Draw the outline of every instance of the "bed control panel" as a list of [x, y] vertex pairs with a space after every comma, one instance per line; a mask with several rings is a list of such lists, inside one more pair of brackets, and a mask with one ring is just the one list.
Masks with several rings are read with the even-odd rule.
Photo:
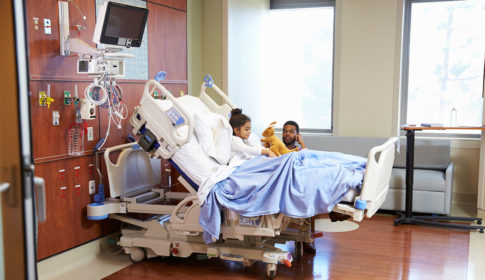
[[171, 121], [173, 126], [178, 126], [184, 123], [185, 121], [181, 115], [176, 109], [175, 107], [171, 107], [166, 113], [166, 114]]

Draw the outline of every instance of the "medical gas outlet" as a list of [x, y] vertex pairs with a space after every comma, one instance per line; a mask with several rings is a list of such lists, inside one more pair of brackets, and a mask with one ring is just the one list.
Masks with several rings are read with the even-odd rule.
[[50, 108], [50, 104], [54, 102], [54, 99], [47, 95], [46, 92], [42, 91], [40, 91], [39, 94], [39, 106], [43, 107], [48, 106], [46, 107]]
[[77, 96], [72, 97], [69, 91], [64, 91], [64, 105], [71, 105], [69, 104], [74, 103], [76, 107], [77, 105], [80, 100]]

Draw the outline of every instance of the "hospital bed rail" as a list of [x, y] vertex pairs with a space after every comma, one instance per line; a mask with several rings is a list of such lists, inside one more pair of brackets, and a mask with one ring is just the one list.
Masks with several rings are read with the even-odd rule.
[[[154, 80], [149, 80], [145, 85], [143, 94], [139, 106], [135, 107], [134, 113], [130, 119], [130, 123], [134, 127], [133, 132], [136, 135], [142, 134], [138, 144], [153, 157], [169, 159], [172, 156], [176, 149], [190, 140], [193, 128], [193, 123], [190, 115], [183, 106], [180, 105], [175, 97], [164, 87], [158, 82]], [[154, 98], [152, 95], [155, 90], [159, 90], [162, 96], [167, 98], [166, 102]], [[163, 114], [149, 114], [148, 112], [158, 111], [159, 109]], [[147, 110], [138, 111], [141, 105]], [[165, 136], [162, 139], [161, 135]]]
[[359, 222], [363, 220], [364, 215], [368, 218], [372, 217], [382, 205], [386, 199], [389, 188], [389, 183], [395, 156], [395, 146], [398, 140], [398, 137], [391, 137], [383, 144], [372, 148], [369, 152], [360, 195], [355, 197], [353, 205], [342, 203], [337, 204], [334, 208], [333, 211], [349, 215], [354, 219], [352, 220]]
[[[141, 135], [138, 144], [153, 157], [168, 159], [172, 157], [176, 149], [188, 142], [192, 136], [193, 126], [192, 116], [165, 87], [155, 80], [149, 80], [145, 85], [143, 94], [139, 106], [136, 106], [134, 112], [130, 118], [130, 122], [133, 127], [132, 134]], [[214, 84], [210, 84], [202, 83], [200, 92], [198, 98], [212, 111], [220, 114], [229, 120], [231, 110], [235, 107], [234, 103]], [[225, 103], [219, 105], [205, 92], [210, 86]], [[153, 94], [155, 90], [159, 90], [167, 100], [159, 100], [154, 98]], [[163, 113], [154, 115], [147, 112], [160, 111]], [[140, 107], [144, 107], [144, 110], [139, 110]]]
[[[229, 119], [230, 117], [230, 113], [232, 109], [236, 108], [236, 106], [228, 97], [223, 91], [219, 89], [217, 85], [213, 83], [212, 77], [210, 75], [206, 75], [204, 79], [205, 81], [201, 84], [201, 88], [200, 93], [198, 97], [211, 111], [219, 114]], [[223, 105], [218, 105], [214, 100], [214, 99], [209, 96], [206, 90], [211, 87], [223, 101]]]

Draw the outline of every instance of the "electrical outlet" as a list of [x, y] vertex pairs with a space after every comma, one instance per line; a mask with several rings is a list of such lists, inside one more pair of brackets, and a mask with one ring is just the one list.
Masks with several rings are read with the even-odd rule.
[[88, 127], [87, 130], [87, 141], [93, 141], [93, 127]]
[[60, 116], [59, 111], [52, 111], [52, 121], [54, 126], [58, 126], [59, 124], [59, 120]]
[[89, 183], [89, 194], [91, 195], [95, 193], [95, 180], [90, 180]]
[[50, 34], [52, 33], [51, 24], [51, 20], [46, 18], [44, 18], [44, 33], [46, 34]]

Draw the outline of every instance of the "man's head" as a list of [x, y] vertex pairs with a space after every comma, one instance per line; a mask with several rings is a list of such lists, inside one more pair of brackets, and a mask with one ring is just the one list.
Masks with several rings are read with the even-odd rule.
[[288, 148], [288, 146], [292, 146], [295, 144], [296, 138], [299, 133], [299, 126], [295, 121], [291, 121], [291, 120], [286, 122], [283, 126], [283, 131], [282, 138], [284, 143]]

